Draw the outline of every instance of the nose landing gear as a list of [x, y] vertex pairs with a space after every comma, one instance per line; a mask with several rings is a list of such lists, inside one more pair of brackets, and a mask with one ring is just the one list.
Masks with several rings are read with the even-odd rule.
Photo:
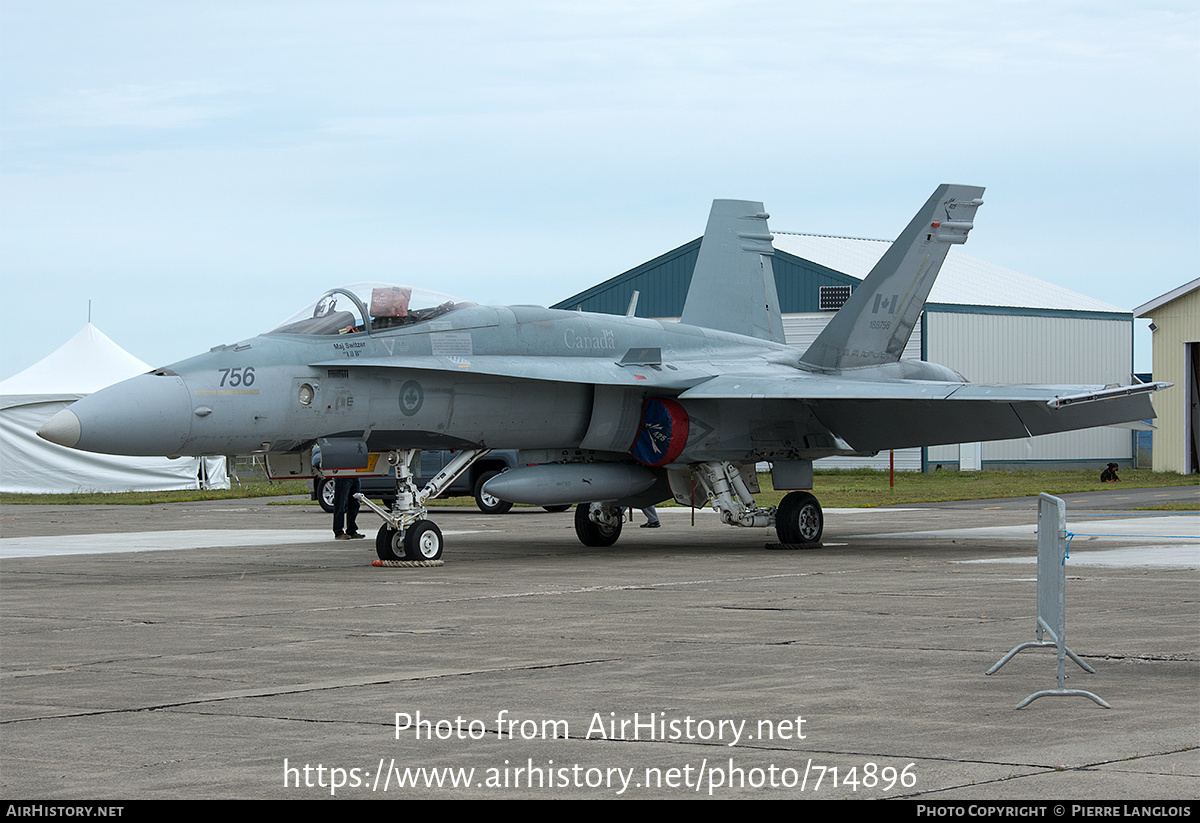
[[409, 560], [420, 561], [440, 560], [443, 552], [443, 537], [436, 524], [428, 520], [420, 520], [406, 530], [397, 530], [386, 523], [381, 526], [376, 537], [376, 551], [380, 560], [389, 561]]
[[442, 557], [444, 542], [440, 529], [427, 518], [426, 500], [439, 494], [481, 457], [488, 453], [490, 449], [463, 450], [441, 470], [423, 489], [416, 490], [410, 466], [417, 450], [401, 450], [388, 453], [388, 462], [396, 466], [396, 499], [390, 511], [379, 506], [360, 494], [356, 496], [360, 503], [378, 514], [384, 521], [376, 536], [376, 552], [381, 561], [436, 561]]

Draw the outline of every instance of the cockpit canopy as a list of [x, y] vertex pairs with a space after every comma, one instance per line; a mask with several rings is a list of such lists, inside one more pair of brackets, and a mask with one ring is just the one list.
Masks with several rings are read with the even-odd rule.
[[270, 334], [335, 335], [380, 331], [385, 329], [422, 323], [473, 303], [462, 301], [442, 293], [415, 287], [371, 282], [364, 282], [338, 287], [330, 290], [270, 330]]

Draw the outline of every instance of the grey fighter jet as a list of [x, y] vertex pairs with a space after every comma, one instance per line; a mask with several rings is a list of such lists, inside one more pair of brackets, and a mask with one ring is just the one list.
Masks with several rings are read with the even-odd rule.
[[[423, 505], [491, 449], [520, 449], [522, 466], [489, 480], [486, 493], [515, 503], [574, 505], [577, 536], [586, 546], [611, 546], [621, 534], [624, 510], [673, 499], [685, 505], [711, 505], [732, 526], [773, 526], [783, 544], [816, 543], [823, 533], [823, 512], [811, 490], [813, 459], [919, 446], [1014, 438], [1153, 418], [1149, 394], [1166, 383], [1119, 387], [976, 385], [942, 365], [899, 359], [951, 244], [965, 243], [984, 189], [945, 184], [938, 188], [806, 352], [786, 345], [771, 264], [772, 241], [762, 203], [720, 200], [713, 205], [680, 323], [522, 306], [484, 307], [413, 287], [363, 283], [335, 288], [265, 334], [139, 376], [82, 399], [41, 427], [40, 436], [65, 446], [115, 455], [264, 454], [274, 475], [312, 476], [311, 449], [319, 443], [324, 474], [396, 468], [397, 500], [390, 512], [365, 501], [383, 520], [375, 545], [381, 560], [440, 558], [444, 540]], [[458, 457], [422, 489], [413, 483], [412, 462], [418, 449], [459, 449]], [[791, 490], [776, 508], [756, 505], [756, 463], [770, 462], [775, 489]]]

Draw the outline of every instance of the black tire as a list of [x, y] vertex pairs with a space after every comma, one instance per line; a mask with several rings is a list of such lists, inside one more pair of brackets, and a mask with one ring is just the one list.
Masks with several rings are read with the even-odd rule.
[[590, 504], [586, 503], [581, 503], [576, 506], [574, 521], [575, 529], [578, 537], [585, 546], [594, 547], [606, 547], [614, 545], [620, 537], [622, 526], [622, 519], [617, 520], [615, 527], [605, 527], [591, 521], [588, 515]]
[[561, 505], [548, 505], [542, 507], [546, 512], [557, 513], [565, 512], [571, 508], [571, 504], [563, 504]]
[[823, 531], [823, 513], [819, 503], [813, 495], [807, 492], [791, 492], [784, 497], [776, 511], [776, 530], [780, 542], [786, 544], [819, 544]]
[[403, 539], [406, 558], [410, 560], [421, 561], [429, 561], [441, 559], [444, 547], [443, 538], [439, 528], [430, 520], [421, 520], [412, 525], [406, 532]]
[[396, 530], [385, 522], [380, 528], [376, 537], [376, 547], [378, 559], [386, 561], [395, 561], [405, 559], [405, 550], [403, 545], [404, 533]]
[[513, 504], [483, 492], [483, 487], [486, 482], [501, 473], [497, 471], [488, 471], [479, 476], [475, 483], [473, 492], [477, 507], [483, 512], [489, 514], [503, 514], [511, 510]]
[[317, 478], [315, 482], [317, 483], [316, 499], [324, 512], [331, 514], [335, 511], [335, 484], [333, 480], [328, 478]]

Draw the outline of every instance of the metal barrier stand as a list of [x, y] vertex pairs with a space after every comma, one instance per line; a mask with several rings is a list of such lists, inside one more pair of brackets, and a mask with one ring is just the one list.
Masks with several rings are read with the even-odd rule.
[[[1019, 652], [1028, 648], [1053, 647], [1057, 649], [1058, 671], [1058, 688], [1035, 692], [1017, 704], [1016, 709], [1021, 709], [1042, 696], [1086, 696], [1104, 708], [1112, 708], [1109, 704], [1094, 693], [1085, 690], [1065, 688], [1065, 660], [1068, 656], [1089, 674], [1096, 671], [1067, 646], [1065, 636], [1065, 564], [1067, 557], [1066, 504], [1062, 499], [1043, 493], [1039, 497], [1038, 528], [1037, 616], [1036, 631], [1037, 641], [1020, 644], [1001, 658], [986, 674], [991, 676]], [[1051, 641], [1043, 640], [1045, 634], [1049, 634]]]

